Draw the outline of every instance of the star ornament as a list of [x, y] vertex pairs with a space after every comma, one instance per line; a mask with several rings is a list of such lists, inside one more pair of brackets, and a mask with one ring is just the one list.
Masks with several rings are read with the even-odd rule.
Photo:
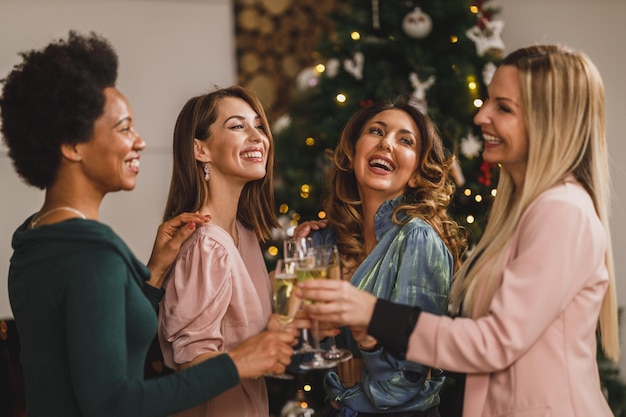
[[469, 133], [466, 137], [462, 138], [460, 146], [461, 152], [466, 158], [471, 160], [475, 157], [477, 157], [482, 149], [482, 144], [478, 137], [472, 133]]
[[478, 56], [483, 56], [490, 50], [504, 51], [505, 47], [501, 35], [504, 25], [503, 21], [493, 20], [495, 21], [484, 21], [484, 29], [477, 25], [471, 28], [466, 32], [466, 36], [475, 43]]

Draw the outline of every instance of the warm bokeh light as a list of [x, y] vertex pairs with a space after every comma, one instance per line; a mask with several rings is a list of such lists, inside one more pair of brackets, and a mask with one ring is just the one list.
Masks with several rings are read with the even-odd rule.
[[477, 88], [477, 83], [474, 81], [470, 81], [468, 84], [468, 88], [471, 90], [476, 90]]
[[307, 392], [310, 392], [312, 389], [311, 385], [307, 384], [306, 383], [303, 387], [303, 390]]
[[481, 99], [476, 99], [473, 101], [473, 105], [477, 108], [483, 107], [482, 106], [483, 104], [483, 100]]
[[305, 140], [305, 142], [306, 146], [310, 146], [308, 147], [314, 146], [315, 142], [315, 139], [312, 137], [307, 137]]
[[464, 195], [469, 197], [472, 193], [471, 189], [467, 188], [464, 191]]
[[275, 246], [270, 246], [269, 248], [268, 246], [267, 252], [272, 256], [277, 256], [279, 251], [277, 247]]
[[321, 74], [322, 73], [324, 72], [326, 68], [324, 64], [317, 64], [315, 67], [315, 71]]
[[475, 201], [479, 203], [481, 202], [483, 198], [482, 197], [481, 195], [476, 195], [475, 197]]
[[301, 192], [308, 193], [310, 192], [310, 185], [306, 184], [303, 184], [300, 188]]
[[326, 213], [325, 211], [322, 211], [318, 212], [318, 218], [321, 219], [325, 219], [326, 217]]
[[354, 31], [354, 32], [351, 33], [351, 39], [356, 40], [354, 41], [360, 40], [361, 36], [359, 32]]
[[497, 189], [492, 189], [491, 194], [493, 197], [496, 197], [497, 193]]
[[473, 6], [470, 6], [470, 12], [476, 14], [479, 12], [479, 8], [475, 5], [471, 5]]
[[470, 215], [468, 215], [466, 219], [467, 223], [470, 224], [474, 223], [475, 220], [474, 216]]
[[458, 42], [458, 37], [456, 35], [452, 35], [450, 38], [450, 42], [453, 43], [453, 44]]
[[347, 96], [342, 93], [338, 93], [336, 97], [336, 101], [340, 103], [345, 103], [347, 100]]
[[293, 213], [292, 218], [292, 220], [296, 221], [296, 222], [300, 220], [301, 218], [300, 214], [298, 213]]
[[289, 209], [289, 206], [286, 204], [284, 203], [279, 206], [279, 211], [281, 214], [285, 214], [288, 213]]

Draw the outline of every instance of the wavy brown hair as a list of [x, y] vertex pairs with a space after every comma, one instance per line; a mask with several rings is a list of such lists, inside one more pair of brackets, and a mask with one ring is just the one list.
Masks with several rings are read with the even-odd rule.
[[[335, 229], [337, 246], [342, 256], [342, 261], [346, 270], [350, 270], [350, 266], [360, 264], [366, 257], [363, 241], [363, 222], [362, 203], [358, 193], [356, 177], [352, 168], [355, 154], [355, 146], [367, 122], [383, 111], [394, 109], [403, 111], [413, 119], [419, 130], [420, 147], [418, 167], [416, 174], [418, 185], [414, 188], [406, 187], [404, 192], [405, 202], [394, 210], [393, 221], [398, 224], [406, 223], [416, 216], [431, 225], [445, 243], [453, 258], [455, 271], [459, 267], [461, 258], [467, 244], [465, 232], [449, 215], [447, 211], [455, 188], [448, 175], [449, 169], [452, 159], [448, 157], [436, 128], [430, 119], [404, 99], [400, 99], [394, 102], [384, 102], [376, 103], [362, 109], [353, 115], [344, 127], [337, 146], [332, 154], [332, 165], [329, 171], [329, 191], [324, 202], [324, 207], [328, 215], [330, 225]], [[401, 222], [398, 215], [401, 211], [410, 216]]]
[[203, 164], [195, 159], [194, 148], [194, 139], [206, 140], [211, 137], [211, 126], [217, 120], [219, 103], [224, 98], [231, 97], [243, 99], [258, 114], [269, 142], [266, 175], [261, 179], [248, 182], [242, 190], [237, 209], [237, 218], [245, 227], [254, 231], [260, 241], [266, 241], [270, 238], [272, 228], [279, 226], [274, 207], [273, 175], [274, 155], [274, 144], [266, 114], [258, 98], [251, 92], [239, 86], [218, 89], [210, 93], [190, 98], [180, 112], [176, 122], [173, 138], [173, 168], [169, 194], [164, 213], [163, 220], [165, 221], [183, 212], [194, 212], [200, 209], [207, 196], [206, 182], [204, 179]]

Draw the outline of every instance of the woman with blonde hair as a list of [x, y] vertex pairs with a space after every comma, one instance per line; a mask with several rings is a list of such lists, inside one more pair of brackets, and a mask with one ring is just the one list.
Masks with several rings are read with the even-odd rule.
[[442, 317], [375, 299], [369, 294], [330, 282], [302, 284], [302, 296], [329, 302], [306, 307], [315, 318], [348, 324], [362, 337], [368, 332], [400, 357], [467, 374], [463, 412], [466, 417], [512, 415], [537, 416], [612, 416], [601, 389], [596, 359], [596, 335], [600, 337], [605, 355], [615, 361], [619, 356], [617, 306], [608, 213], [610, 192], [604, 109], [604, 91], [599, 71], [584, 54], [560, 46], [544, 45], [519, 49], [506, 57], [489, 87], [489, 98], [474, 119], [482, 129], [485, 144], [483, 159], [501, 165], [498, 191], [483, 238], [455, 277], [451, 293], [451, 305], [458, 318]]

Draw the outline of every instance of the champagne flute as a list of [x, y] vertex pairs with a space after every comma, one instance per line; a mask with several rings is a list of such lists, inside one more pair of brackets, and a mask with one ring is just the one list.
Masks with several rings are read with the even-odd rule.
[[[320, 246], [311, 249], [308, 256], [296, 264], [297, 281], [300, 282], [312, 279], [327, 279], [329, 271], [328, 267], [331, 256], [331, 248], [326, 246]], [[319, 324], [318, 320], [312, 320], [312, 332], [314, 344], [314, 350], [313, 357], [310, 361], [302, 362], [300, 368], [306, 370], [334, 368], [338, 363], [337, 361], [325, 358], [320, 347], [320, 341]], [[304, 303], [311, 302], [304, 299]]]
[[[293, 269], [292, 273], [295, 273], [295, 268], [298, 262], [304, 262], [313, 247], [313, 239], [309, 237], [303, 238], [298, 238], [292, 237], [284, 241], [284, 253], [283, 253], [285, 265]], [[307, 328], [301, 330], [302, 340], [302, 344], [300, 348], [293, 353], [295, 354], [304, 354], [313, 352], [314, 350], [309, 341], [309, 333]]]
[[[337, 347], [335, 337], [331, 335], [329, 336], [330, 344], [330, 348], [323, 353], [324, 358], [340, 362], [344, 362], [353, 358], [353, 355], [351, 351], [347, 349]], [[331, 251], [328, 267], [328, 279], [337, 280], [343, 280], [342, 275], [340, 259], [338, 249], [336, 245], [333, 245]]]
[[[274, 273], [273, 302], [276, 315], [280, 331], [285, 330], [286, 326], [292, 322], [300, 307], [301, 301], [295, 294], [295, 288], [297, 280], [297, 276], [294, 269], [294, 265], [281, 259], [278, 259]], [[286, 373], [281, 374], [268, 374], [267, 376], [280, 379], [294, 379], [293, 375]]]

